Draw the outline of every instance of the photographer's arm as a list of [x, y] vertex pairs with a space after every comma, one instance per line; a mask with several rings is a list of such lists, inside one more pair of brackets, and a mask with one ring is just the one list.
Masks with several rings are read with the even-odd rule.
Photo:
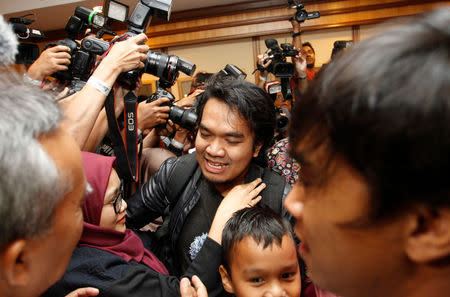
[[[103, 108], [99, 114], [92, 130], [82, 150], [85, 151], [94, 152], [100, 144], [103, 139], [108, 131], [109, 128], [108, 123], [107, 116], [105, 108]], [[123, 111], [124, 107], [124, 97], [127, 91], [121, 87], [117, 87], [115, 90], [115, 115], [117, 119]]]
[[301, 32], [301, 28], [300, 23], [299, 23], [294, 19], [290, 20], [290, 21], [293, 28], [293, 33], [292, 31], [293, 37], [292, 45], [296, 48], [296, 49], [301, 50], [302, 46]]
[[[258, 86], [262, 88], [264, 88], [265, 83], [269, 81], [269, 72], [267, 71], [260, 71], [260, 76], [258, 82]], [[257, 64], [265, 68], [266, 68], [271, 64], [272, 60], [267, 61], [269, 62], [264, 63], [264, 62], [269, 56], [265, 53], [263, 54], [258, 55], [258, 59]]]
[[[86, 84], [80, 92], [76, 94], [74, 99], [68, 104], [65, 110], [66, 119], [64, 123], [66, 129], [74, 138], [82, 149], [85, 145], [87, 140], [102, 108], [106, 99], [106, 95], [90, 84]], [[108, 54], [99, 65], [92, 75], [99, 80], [105, 85], [112, 87], [120, 73], [137, 68], [143, 68], [147, 56], [148, 46], [143, 44], [148, 40], [145, 34], [140, 34], [121, 42], [118, 42], [113, 46]]]

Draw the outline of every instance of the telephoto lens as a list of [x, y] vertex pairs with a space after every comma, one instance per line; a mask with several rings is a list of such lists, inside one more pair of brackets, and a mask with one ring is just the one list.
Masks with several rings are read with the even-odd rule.
[[196, 69], [196, 65], [175, 55], [168, 55], [151, 51], [149, 51], [147, 55], [147, 64], [145, 70], [145, 72], [156, 76], [165, 80], [170, 84], [174, 84], [179, 75], [179, 70], [189, 76], [193, 75]]
[[169, 118], [173, 122], [176, 124], [180, 125], [182, 127], [191, 131], [195, 128], [197, 121], [198, 116], [197, 115], [193, 110], [188, 109], [184, 109], [175, 105], [171, 105], [170, 109]]

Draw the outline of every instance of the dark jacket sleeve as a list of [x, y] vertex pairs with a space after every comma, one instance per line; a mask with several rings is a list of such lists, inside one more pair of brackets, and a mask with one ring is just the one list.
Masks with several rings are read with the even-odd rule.
[[[151, 270], [140, 267], [134, 266], [127, 271], [123, 278], [111, 284], [110, 288], [106, 291], [104, 296], [109, 297], [126, 297], [130, 296], [137, 297], [145, 297], [149, 296], [156, 297], [180, 297], [179, 284], [179, 278], [157, 273]], [[218, 269], [221, 263], [221, 246], [217, 243], [208, 237], [201, 250], [196, 258], [191, 264], [182, 277], [190, 277], [196, 275], [202, 280], [208, 291], [209, 297], [213, 297], [218, 296], [223, 290], [220, 275]]]
[[127, 200], [127, 227], [130, 228], [138, 229], [146, 225], [155, 219], [164, 214], [164, 211], [169, 204], [166, 193], [167, 193], [168, 181], [177, 162], [177, 158], [170, 158], [163, 163], [160, 168], [136, 193]]

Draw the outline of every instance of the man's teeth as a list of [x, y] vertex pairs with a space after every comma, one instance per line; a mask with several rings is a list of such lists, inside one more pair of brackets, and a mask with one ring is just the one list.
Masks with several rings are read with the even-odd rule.
[[212, 167], [217, 169], [221, 169], [225, 167], [225, 165], [221, 163], [213, 163], [208, 161], [208, 165]]

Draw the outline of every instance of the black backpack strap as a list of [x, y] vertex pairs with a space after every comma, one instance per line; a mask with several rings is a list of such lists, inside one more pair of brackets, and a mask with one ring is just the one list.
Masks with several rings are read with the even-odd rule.
[[179, 274], [173, 253], [173, 244], [171, 240], [172, 236], [171, 228], [173, 223], [171, 225], [172, 215], [172, 210], [180, 204], [179, 197], [187, 185], [198, 166], [195, 153], [194, 154], [190, 154], [179, 157], [168, 179], [168, 185], [167, 198], [169, 201], [170, 206], [165, 209], [163, 216], [164, 220], [162, 226], [158, 228], [154, 235], [158, 246], [157, 255], [160, 260], [162, 260], [171, 273]]
[[282, 214], [282, 207], [285, 190], [286, 183], [284, 178], [278, 174], [274, 172], [268, 168], [264, 168], [262, 173], [262, 177], [263, 181], [266, 185], [266, 187], [261, 194], [262, 198], [261, 203], [269, 207], [277, 213]]
[[179, 157], [170, 177], [167, 184], [169, 185], [167, 195], [168, 199], [171, 205], [178, 200], [179, 196], [182, 192], [190, 180], [193, 173], [194, 173], [198, 166], [195, 153], [191, 154], [187, 154]]

